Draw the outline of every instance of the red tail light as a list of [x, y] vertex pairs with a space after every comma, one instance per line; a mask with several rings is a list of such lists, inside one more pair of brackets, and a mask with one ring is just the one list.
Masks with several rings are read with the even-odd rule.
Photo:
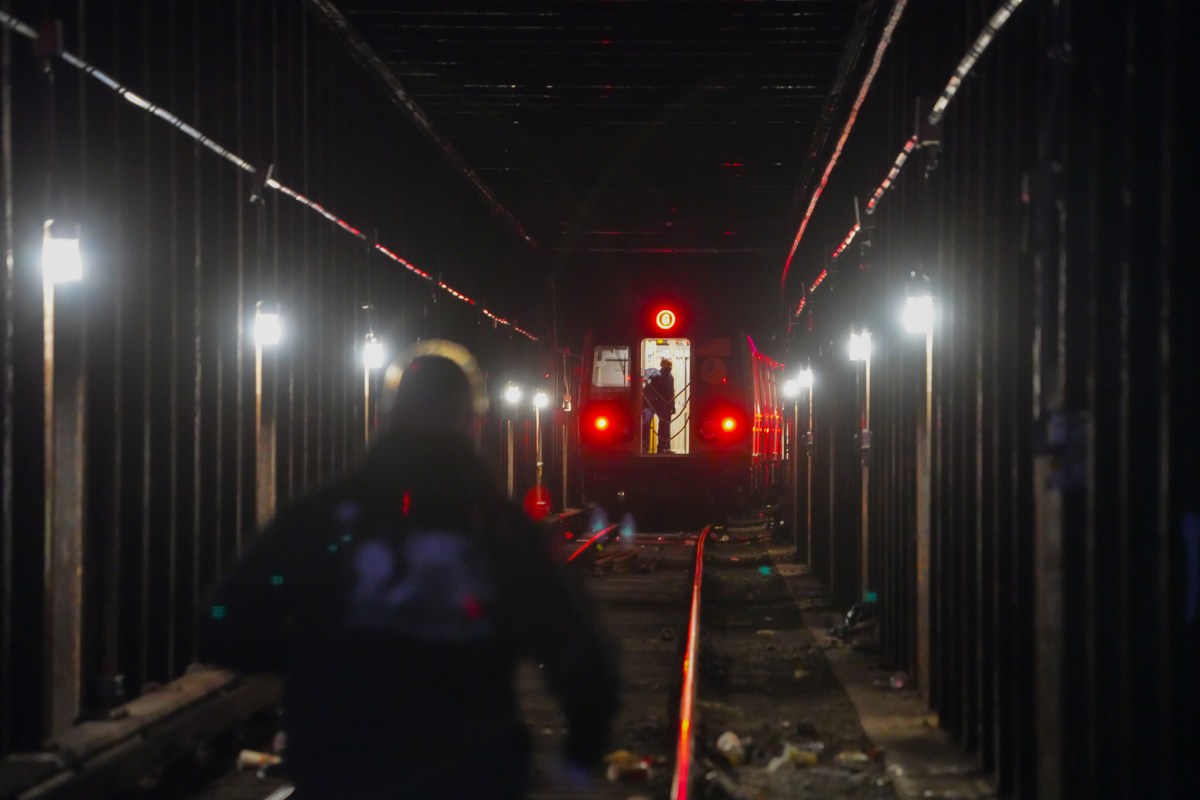
[[624, 405], [616, 401], [600, 401], [581, 409], [582, 417], [581, 431], [585, 444], [595, 447], [604, 447], [622, 444], [635, 433], [631, 414]]
[[701, 420], [698, 430], [701, 439], [712, 445], [723, 446], [736, 444], [742, 441], [747, 429], [745, 415], [732, 406], [722, 404], [716, 407], [711, 407], [700, 414]]

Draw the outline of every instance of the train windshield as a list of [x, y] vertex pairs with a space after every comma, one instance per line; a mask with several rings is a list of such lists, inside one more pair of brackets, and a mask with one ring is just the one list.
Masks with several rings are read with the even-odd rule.
[[594, 351], [593, 370], [591, 385], [598, 388], [615, 388], [626, 389], [631, 388], [629, 346], [597, 346]]
[[[640, 356], [643, 398], [642, 452], [658, 454], [688, 454], [690, 450], [690, 414], [692, 346], [687, 338], [648, 338], [641, 341]], [[663, 370], [664, 361], [670, 362], [670, 371]]]

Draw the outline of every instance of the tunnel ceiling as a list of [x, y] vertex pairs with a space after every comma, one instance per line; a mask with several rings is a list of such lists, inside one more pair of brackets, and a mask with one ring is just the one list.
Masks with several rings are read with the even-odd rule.
[[808, 153], [824, 141], [822, 119], [829, 116], [840, 82], [857, 52], [872, 0], [420, 0], [332, 0], [357, 39], [390, 71], [403, 95], [414, 101], [436, 132], [511, 218], [545, 251], [568, 258], [583, 254], [697, 253], [756, 263], [778, 274], [796, 229]]

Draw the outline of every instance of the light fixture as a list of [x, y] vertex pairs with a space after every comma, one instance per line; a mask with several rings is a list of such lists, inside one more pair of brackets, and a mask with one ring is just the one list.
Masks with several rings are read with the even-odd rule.
[[52, 284], [81, 281], [83, 275], [83, 268], [78, 227], [64, 222], [50, 219], [44, 223], [42, 266], [44, 280]]
[[784, 383], [783, 390], [784, 396], [789, 399], [795, 399], [799, 397], [802, 391], [813, 387], [813, 373], [811, 368], [807, 367], [799, 371], [796, 378], [789, 379]]
[[383, 343], [376, 338], [374, 334], [367, 334], [363, 348], [363, 358], [364, 368], [367, 370], [379, 369], [383, 367], [385, 363], [385, 351]]
[[902, 314], [902, 322], [907, 333], [914, 334], [929, 334], [933, 329], [935, 310], [933, 296], [928, 275], [911, 270], [905, 284], [905, 303]]
[[533, 398], [533, 403], [534, 407], [540, 410], [546, 408], [550, 402], [548, 394], [542, 390], [535, 391]]
[[926, 334], [932, 330], [934, 313], [933, 297], [928, 294], [915, 296], [910, 296], [906, 298], [903, 314], [903, 322], [906, 332], [913, 334]]
[[506, 402], [511, 405], [515, 405], [520, 402], [523, 395], [521, 388], [518, 385], [509, 383], [506, 387], [503, 394], [503, 397]]
[[852, 333], [850, 338], [849, 353], [850, 360], [855, 361], [866, 361], [870, 359], [871, 351], [871, 336], [870, 332], [865, 330], [860, 333]]
[[655, 318], [655, 323], [658, 328], [663, 331], [669, 331], [675, 326], [677, 319], [675, 312], [670, 309], [663, 308], [657, 312]]
[[255, 343], [261, 346], [271, 346], [279, 344], [282, 338], [282, 327], [280, 314], [273, 312], [262, 311], [262, 302], [256, 306], [254, 333]]

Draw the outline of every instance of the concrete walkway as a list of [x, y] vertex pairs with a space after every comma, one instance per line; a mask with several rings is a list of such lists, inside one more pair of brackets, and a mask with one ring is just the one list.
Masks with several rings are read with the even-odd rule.
[[941, 798], [949, 800], [982, 800], [996, 796], [992, 781], [937, 725], [937, 715], [931, 712], [917, 691], [907, 687], [894, 689], [889, 679], [893, 673], [876, 668], [870, 650], [845, 645], [829, 635], [829, 630], [844, 623], [844, 610], [832, 609], [821, 583], [809, 574], [805, 565], [792, 563], [791, 547], [771, 548], [771, 553], [781, 576], [801, 606], [805, 622], [817, 642], [824, 643], [825, 657], [857, 711], [864, 731], [875, 746], [882, 752], [898, 798]]

